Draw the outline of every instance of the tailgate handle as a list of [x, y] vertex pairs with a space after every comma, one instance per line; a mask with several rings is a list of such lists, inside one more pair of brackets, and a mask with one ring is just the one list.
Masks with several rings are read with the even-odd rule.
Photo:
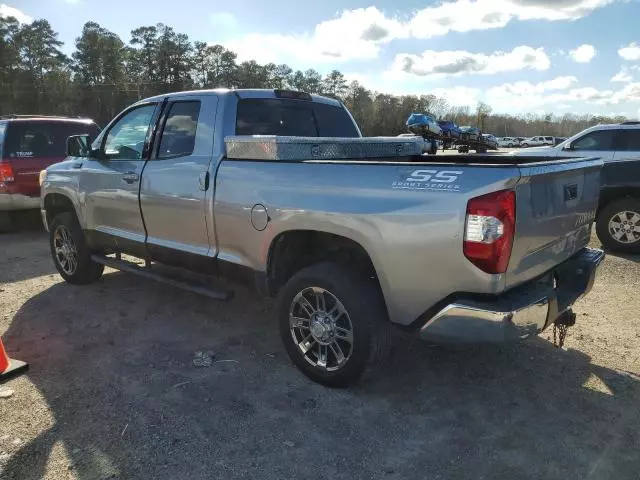
[[564, 198], [565, 202], [568, 201], [576, 199], [578, 195], [578, 185], [576, 184], [572, 184], [568, 185], [564, 185]]

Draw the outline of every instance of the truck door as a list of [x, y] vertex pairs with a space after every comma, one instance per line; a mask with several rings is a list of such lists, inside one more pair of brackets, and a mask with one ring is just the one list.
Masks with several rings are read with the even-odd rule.
[[170, 98], [159, 123], [159, 129], [152, 154], [143, 171], [140, 193], [140, 203], [147, 233], [147, 248], [153, 259], [168, 263], [185, 264], [185, 260], [199, 260], [193, 254], [201, 256], [215, 256], [215, 236], [209, 237], [208, 231], [213, 232], [212, 219], [212, 197], [206, 195], [213, 190], [213, 179], [209, 173], [214, 137], [214, 127], [218, 98], [213, 95], [181, 95]]
[[80, 189], [85, 194], [87, 227], [95, 237], [95, 242], [103, 246], [136, 253], [144, 252], [145, 230], [140, 211], [138, 197], [141, 173], [145, 162], [159, 108], [157, 101], [135, 106], [125, 111], [107, 127], [103, 134], [95, 141], [100, 144], [98, 158], [87, 159], [77, 165], [81, 168], [80, 181]]

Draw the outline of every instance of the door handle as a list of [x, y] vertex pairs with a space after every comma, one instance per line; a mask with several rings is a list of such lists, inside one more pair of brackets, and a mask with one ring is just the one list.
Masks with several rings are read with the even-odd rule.
[[133, 172], [128, 172], [122, 175], [122, 177], [125, 182], [130, 184], [135, 182], [139, 180], [139, 176], [137, 173]]
[[209, 172], [207, 171], [205, 172], [201, 172], [199, 176], [199, 187], [201, 191], [207, 191], [209, 186]]

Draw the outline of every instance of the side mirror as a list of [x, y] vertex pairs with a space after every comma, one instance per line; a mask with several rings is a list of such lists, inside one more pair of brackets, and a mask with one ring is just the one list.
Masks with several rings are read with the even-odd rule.
[[571, 151], [575, 149], [571, 143], [567, 143], [563, 148], [563, 150]]
[[87, 133], [82, 135], [73, 135], [68, 137], [66, 141], [66, 155], [72, 157], [89, 157], [91, 152], [90, 141], [90, 137]]

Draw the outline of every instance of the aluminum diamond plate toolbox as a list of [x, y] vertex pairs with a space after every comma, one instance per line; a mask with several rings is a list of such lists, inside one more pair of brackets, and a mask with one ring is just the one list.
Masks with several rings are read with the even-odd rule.
[[314, 137], [274, 136], [270, 135], [255, 135], [253, 136], [229, 136], [225, 138], [227, 158], [232, 159], [261, 160], [321, 160], [362, 159], [386, 157], [401, 157], [422, 154], [423, 139], [419, 137], [374, 137], [352, 138]]

